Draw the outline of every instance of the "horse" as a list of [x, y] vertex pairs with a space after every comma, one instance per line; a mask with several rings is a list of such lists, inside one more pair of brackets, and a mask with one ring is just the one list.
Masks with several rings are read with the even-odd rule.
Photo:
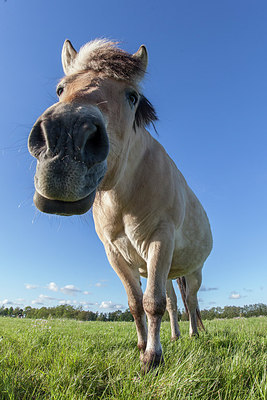
[[[157, 119], [156, 110], [142, 92], [140, 84], [146, 72], [148, 61], [147, 48], [142, 44], [136, 53], [131, 54], [121, 49], [117, 43], [104, 39], [98, 39], [87, 43], [77, 52], [69, 40], [65, 40], [62, 51], [62, 64], [65, 75], [57, 86], [58, 101], [50, 107], [37, 119], [29, 135], [28, 146], [30, 154], [38, 160], [34, 180], [35, 187], [34, 204], [42, 212], [66, 216], [83, 214], [92, 208], [95, 229], [104, 246], [109, 262], [121, 280], [128, 296], [128, 304], [135, 321], [142, 369], [145, 373], [164, 362], [160, 337], [160, 328], [162, 317], [167, 308], [170, 317], [172, 341], [178, 339], [180, 334], [177, 316], [177, 301], [172, 280], [177, 279], [189, 318], [189, 332], [191, 336], [198, 336], [198, 325], [203, 328], [198, 306], [197, 293], [201, 285], [203, 265], [212, 248], [212, 236], [208, 218], [201, 204], [172, 160], [161, 145], [145, 128], [150, 124], [154, 124]], [[143, 294], [140, 276], [147, 278], [146, 288]]]

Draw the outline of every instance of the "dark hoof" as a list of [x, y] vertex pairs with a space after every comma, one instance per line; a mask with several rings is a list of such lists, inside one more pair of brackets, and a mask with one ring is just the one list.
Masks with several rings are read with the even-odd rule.
[[174, 342], [178, 340], [180, 336], [175, 336], [171, 337], [171, 342]]
[[159, 366], [164, 364], [164, 359], [162, 353], [158, 354], [148, 353], [145, 352], [140, 358], [142, 362], [142, 364], [141, 368], [142, 374], [146, 374], [147, 372], [152, 371]]

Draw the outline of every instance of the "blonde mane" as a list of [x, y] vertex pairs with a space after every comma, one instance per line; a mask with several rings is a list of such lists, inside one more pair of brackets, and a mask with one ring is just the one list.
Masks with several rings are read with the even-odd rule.
[[68, 75], [83, 71], [90, 70], [97, 72], [101, 72], [104, 76], [119, 80], [138, 80], [142, 78], [145, 72], [142, 69], [140, 59], [125, 51], [119, 48], [117, 42], [110, 41], [107, 39], [96, 39], [85, 44], [78, 52], [68, 72]]

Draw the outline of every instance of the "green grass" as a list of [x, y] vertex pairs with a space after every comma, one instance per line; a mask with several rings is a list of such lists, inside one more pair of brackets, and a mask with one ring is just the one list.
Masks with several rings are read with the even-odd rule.
[[202, 333], [198, 339], [188, 338], [188, 322], [181, 323], [182, 338], [174, 343], [170, 343], [170, 325], [166, 322], [162, 324], [161, 337], [166, 364], [158, 369], [158, 374], [152, 372], [143, 377], [140, 373], [139, 355], [136, 346], [135, 324], [124, 322], [82, 322], [62, 320], [39, 320], [0, 318], [0, 374], [0, 399], [24, 400], [33, 399], [67, 399], [71, 400], [94, 399], [113, 399], [148, 400], [165, 399], [232, 400], [267, 399], [266, 370], [266, 347], [267, 317], [245, 319], [206, 321], [207, 333]]

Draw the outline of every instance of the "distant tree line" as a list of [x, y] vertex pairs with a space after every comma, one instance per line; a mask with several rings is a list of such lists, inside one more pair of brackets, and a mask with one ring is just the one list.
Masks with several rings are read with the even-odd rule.
[[[129, 309], [127, 309], [123, 312], [119, 310], [107, 313], [101, 313], [90, 311], [85, 311], [80, 307], [76, 308], [70, 305], [61, 305], [54, 307], [49, 307], [33, 308], [29, 306], [23, 308], [15, 307], [17, 308], [10, 307], [6, 309], [3, 305], [0, 309], [0, 316], [9, 317], [23, 317], [35, 319], [46, 319], [50, 318], [71, 319], [86, 321], [134, 321]], [[236, 306], [215, 307], [208, 309], [201, 310], [202, 320], [211, 320], [217, 318], [225, 319], [238, 317], [267, 316], [267, 305], [263, 304], [256, 304], [252, 305], [246, 305], [242, 307]], [[188, 316], [185, 311], [178, 310], [178, 319], [183, 321], [188, 320]], [[163, 317], [163, 321], [168, 321], [169, 317], [166, 311]]]
[[8, 308], [0, 307], [0, 316], [19, 317], [23, 317], [35, 319], [46, 319], [51, 318], [68, 319], [72, 319], [84, 321], [133, 321], [132, 315], [128, 309], [123, 312], [121, 310], [117, 310], [113, 312], [105, 313], [101, 313], [90, 311], [86, 311], [81, 307], [76, 308], [70, 305], [62, 305], [54, 307], [49, 307], [33, 308], [29, 306], [25, 307], [24, 309], [19, 307], [15, 308], [12, 307]]
[[244, 317], [246, 318], [254, 316], [267, 316], [267, 304], [258, 303], [260, 304], [246, 305], [242, 307], [236, 306], [226, 306], [222, 308], [220, 307], [214, 307], [210, 309], [206, 310], [207, 309], [201, 310], [202, 319], [207, 320], [211, 320], [217, 318], [227, 318]]

